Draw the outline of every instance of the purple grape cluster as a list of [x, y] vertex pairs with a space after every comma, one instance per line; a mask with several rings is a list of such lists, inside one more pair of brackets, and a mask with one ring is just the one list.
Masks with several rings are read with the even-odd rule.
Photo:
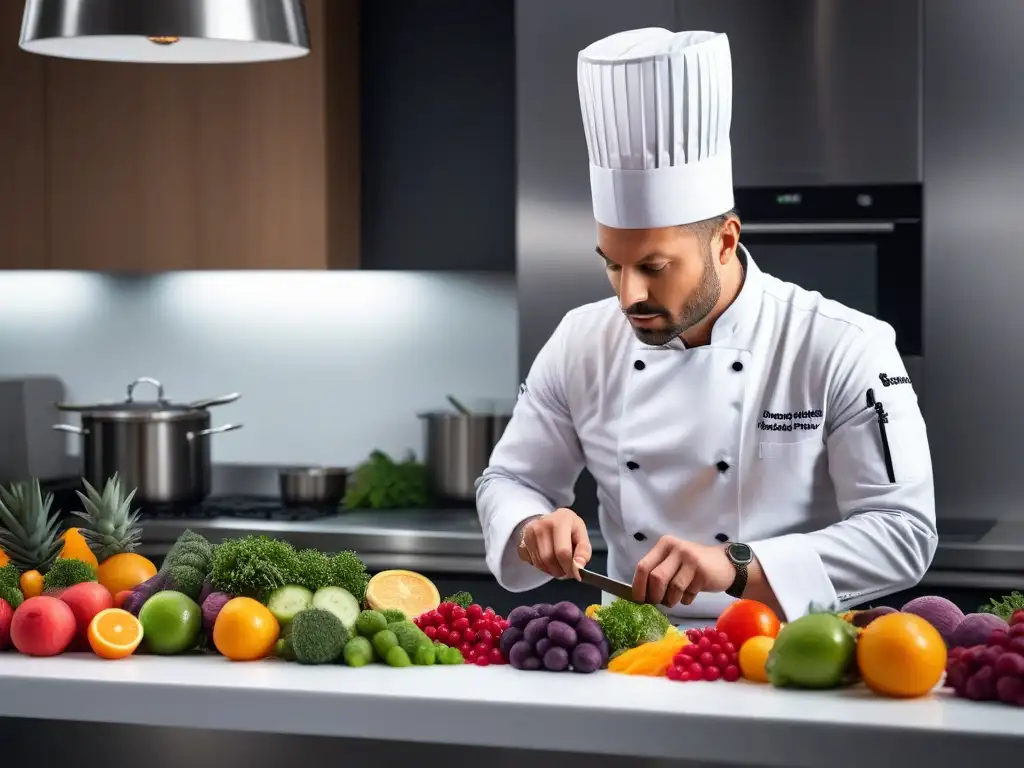
[[1018, 621], [1005, 629], [992, 631], [987, 644], [955, 649], [950, 650], [945, 685], [953, 689], [957, 696], [978, 701], [997, 700], [1006, 704], [1024, 707], [1024, 615], [1019, 618], [1015, 613], [1014, 620]]
[[585, 615], [579, 607], [570, 601], [563, 601], [554, 605], [543, 603], [515, 608], [508, 615], [509, 626], [501, 633], [500, 647], [514, 668], [524, 670], [572, 671], [589, 674], [606, 666], [610, 651], [609, 644], [599, 623]]

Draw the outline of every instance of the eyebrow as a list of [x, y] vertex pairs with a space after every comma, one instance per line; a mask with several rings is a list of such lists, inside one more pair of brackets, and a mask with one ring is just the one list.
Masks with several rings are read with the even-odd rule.
[[[655, 251], [647, 254], [635, 264], [643, 264], [658, 259], [669, 259], [666, 255], [660, 252]], [[595, 247], [595, 251], [601, 258], [610, 263], [614, 263], [602, 250], [599, 245]]]

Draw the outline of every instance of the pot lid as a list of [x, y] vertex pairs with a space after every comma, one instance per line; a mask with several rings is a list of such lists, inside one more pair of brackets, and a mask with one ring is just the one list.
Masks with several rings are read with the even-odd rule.
[[[234, 393], [222, 396], [204, 399], [188, 403], [172, 403], [165, 398], [163, 384], [156, 379], [148, 377], [140, 377], [128, 385], [126, 400], [91, 404], [55, 403], [56, 407], [62, 411], [87, 412], [105, 415], [115, 418], [134, 418], [159, 416], [180, 417], [192, 412], [202, 411], [211, 406], [232, 403], [241, 397], [240, 393]], [[157, 389], [156, 400], [143, 401], [134, 399], [135, 389], [140, 384], [149, 384]]]

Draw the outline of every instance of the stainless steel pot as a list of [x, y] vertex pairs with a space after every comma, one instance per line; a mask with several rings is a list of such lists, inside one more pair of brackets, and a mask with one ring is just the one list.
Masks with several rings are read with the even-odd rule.
[[347, 488], [348, 469], [339, 467], [301, 467], [297, 468], [282, 468], [279, 473], [279, 482], [281, 498], [286, 506], [336, 506], [340, 504]]
[[[55, 404], [60, 411], [81, 413], [81, 427], [58, 423], [53, 429], [82, 435], [83, 477], [98, 489], [116, 472], [128, 488], [137, 488], [136, 502], [155, 504], [180, 504], [199, 503], [209, 495], [211, 487], [211, 453], [209, 441], [212, 435], [241, 428], [241, 424], [230, 424], [212, 428], [208, 407], [235, 402], [241, 395], [237, 393], [184, 404], [171, 403], [165, 399], [162, 383], [144, 376], [128, 385], [126, 400], [119, 402], [85, 405], [62, 403]], [[157, 389], [157, 399], [153, 401], [136, 401], [133, 393], [139, 384], [149, 384]]]
[[424, 427], [424, 449], [425, 461], [432, 492], [440, 498], [458, 501], [472, 501], [475, 497], [475, 483], [489, 463], [490, 456], [510, 419], [507, 415], [441, 412], [429, 412], [420, 414]]

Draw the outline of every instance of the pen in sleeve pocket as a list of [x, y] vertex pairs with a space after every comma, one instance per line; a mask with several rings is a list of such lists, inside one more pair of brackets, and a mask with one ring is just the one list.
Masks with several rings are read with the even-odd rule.
[[888, 422], [888, 416], [884, 410], [882, 403], [875, 400], [874, 391], [870, 387], [867, 391], [867, 403], [869, 407], [873, 408], [877, 415], [878, 424], [883, 450], [884, 460], [888, 477], [890, 483], [895, 483], [895, 479], [891, 453], [887, 436], [886, 425]]

